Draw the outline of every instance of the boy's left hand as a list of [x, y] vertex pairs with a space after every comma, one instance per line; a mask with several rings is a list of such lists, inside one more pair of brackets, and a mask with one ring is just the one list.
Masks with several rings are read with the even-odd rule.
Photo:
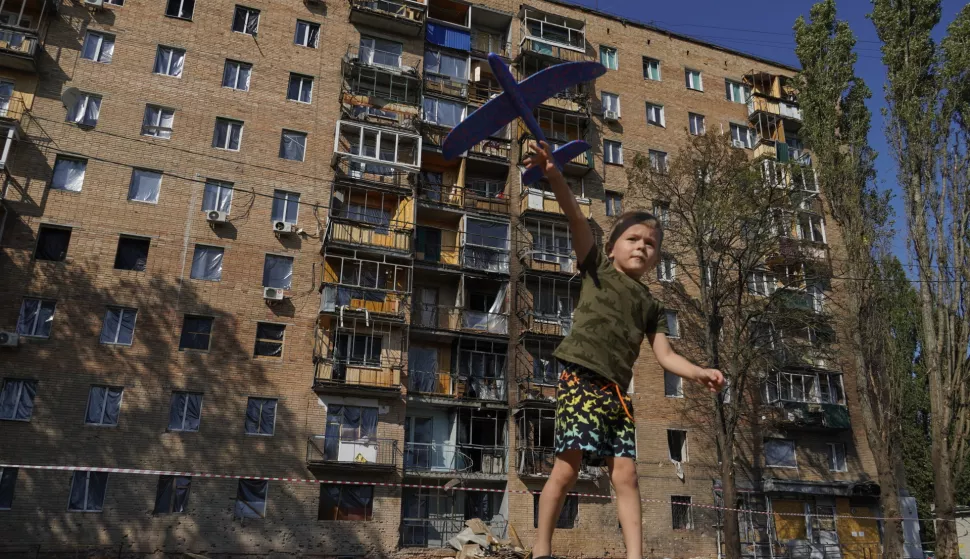
[[709, 388], [710, 391], [715, 393], [719, 391], [724, 387], [725, 381], [723, 374], [718, 369], [711, 369], [699, 368], [694, 379], [701, 384]]

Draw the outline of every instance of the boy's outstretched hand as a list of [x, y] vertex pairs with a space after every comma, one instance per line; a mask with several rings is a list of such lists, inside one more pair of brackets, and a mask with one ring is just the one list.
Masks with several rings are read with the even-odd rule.
[[538, 167], [542, 169], [544, 174], [548, 174], [554, 172], [558, 172], [552, 154], [552, 150], [547, 142], [543, 141], [538, 143], [531, 142], [534, 152], [528, 156], [523, 162], [528, 168], [534, 167]]
[[711, 369], [699, 368], [694, 379], [699, 383], [707, 387], [710, 391], [715, 393], [720, 391], [724, 387], [725, 381], [723, 374], [719, 370]]

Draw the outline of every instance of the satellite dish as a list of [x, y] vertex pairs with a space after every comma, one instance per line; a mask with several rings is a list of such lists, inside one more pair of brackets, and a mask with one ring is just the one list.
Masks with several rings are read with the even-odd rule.
[[78, 89], [73, 87], [68, 87], [70, 88], [65, 89], [61, 96], [61, 100], [65, 107], [69, 109], [75, 106], [80, 93]]

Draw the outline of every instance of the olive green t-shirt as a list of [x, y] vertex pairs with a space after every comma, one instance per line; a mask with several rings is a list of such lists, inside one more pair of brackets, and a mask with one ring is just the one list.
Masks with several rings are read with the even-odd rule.
[[628, 387], [632, 378], [632, 368], [639, 354], [645, 334], [669, 333], [664, 306], [652, 296], [645, 284], [617, 270], [599, 247], [595, 245], [579, 266], [582, 276], [580, 296], [574, 312], [572, 329], [554, 352], [555, 357], [587, 368], [618, 384], [624, 390]]

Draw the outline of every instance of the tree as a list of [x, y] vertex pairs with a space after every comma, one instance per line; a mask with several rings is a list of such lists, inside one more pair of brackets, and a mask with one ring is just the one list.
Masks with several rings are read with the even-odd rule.
[[902, 367], [889, 356], [895, 342], [890, 333], [890, 316], [897, 302], [885, 292], [876, 253], [884, 249], [879, 240], [888, 238], [888, 196], [878, 192], [875, 186], [874, 153], [868, 142], [871, 114], [864, 102], [871, 97], [870, 89], [854, 72], [857, 57], [853, 50], [857, 40], [846, 22], [836, 20], [835, 0], [825, 0], [814, 5], [810, 12], [810, 23], [800, 16], [795, 23], [796, 51], [803, 69], [798, 76], [799, 102], [803, 117], [802, 137], [816, 162], [816, 175], [829, 214], [837, 224], [842, 235], [844, 257], [837, 261], [837, 276], [849, 278], [840, 285], [844, 308], [840, 321], [849, 368], [853, 371], [868, 444], [875, 460], [883, 510], [885, 516], [884, 555], [887, 559], [898, 559], [904, 555], [904, 539], [901, 518], [900, 490], [905, 484], [901, 461], [902, 388], [912, 370], [911, 366]]
[[[678, 350], [696, 362], [721, 369], [729, 383], [726, 392], [710, 398], [696, 397], [687, 412], [700, 431], [710, 438], [716, 461], [710, 464], [721, 481], [723, 504], [734, 509], [738, 502], [738, 477], [747, 477], [750, 482], [758, 478], [743, 439], [760, 415], [760, 396], [767, 372], [779, 365], [766, 333], [782, 314], [790, 325], [808, 326], [818, 318], [810, 313], [790, 312], [787, 287], [793, 287], [804, 279], [790, 276], [779, 289], [765, 287], [772, 273], [765, 263], [779, 255], [782, 216], [794, 209], [799, 193], [769, 183], [744, 150], [732, 147], [729, 136], [711, 132], [701, 136], [687, 135], [682, 149], [674, 156], [668, 169], [659, 160], [637, 155], [628, 171], [629, 187], [625, 201], [634, 209], [645, 209], [658, 214], [665, 231], [660, 275], [665, 275], [663, 298], [677, 308], [680, 327]], [[727, 510], [723, 515], [724, 553], [728, 559], [738, 559], [741, 553], [738, 513]], [[675, 279], [667, 275], [676, 268]]]
[[882, 43], [882, 59], [887, 68], [887, 134], [897, 166], [906, 210], [910, 249], [916, 265], [920, 306], [920, 357], [926, 371], [929, 388], [931, 446], [936, 523], [936, 554], [943, 559], [957, 559], [959, 553], [954, 513], [958, 479], [970, 452], [970, 308], [970, 180], [968, 148], [968, 92], [970, 88], [970, 6], [965, 6], [948, 29], [947, 35], [938, 47], [930, 34], [941, 19], [940, 0], [874, 0], [871, 18]]

